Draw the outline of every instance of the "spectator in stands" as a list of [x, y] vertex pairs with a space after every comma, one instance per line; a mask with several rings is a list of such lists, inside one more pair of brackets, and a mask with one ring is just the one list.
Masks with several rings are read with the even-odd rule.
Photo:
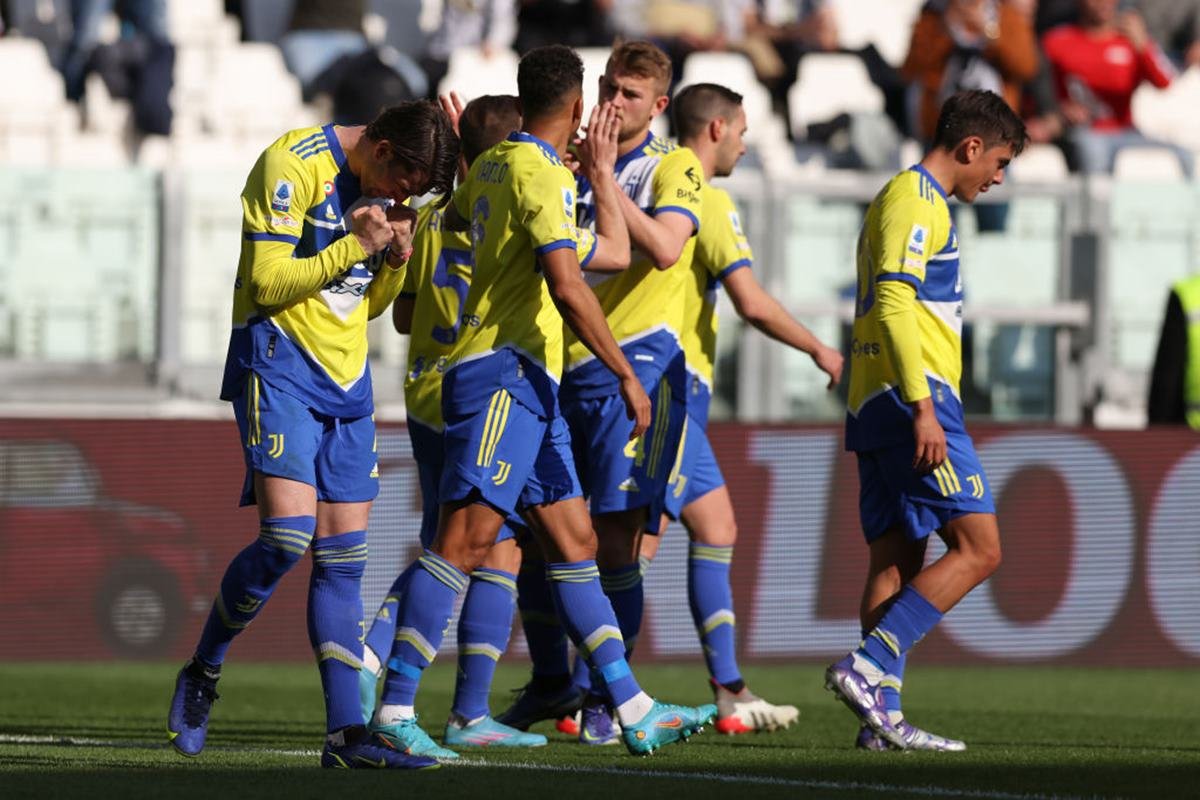
[[1151, 376], [1148, 405], [1148, 420], [1151, 425], [1187, 425], [1200, 431], [1200, 275], [1193, 275], [1177, 283], [1169, 294], [1164, 320]]
[[1060, 25], [1073, 22], [1077, 19], [1079, 12], [1079, 0], [1022, 0], [1026, 6], [1030, 7], [1029, 12], [1034, 18], [1035, 31], [1040, 38], [1047, 31]]
[[1117, 152], [1127, 146], [1170, 146], [1177, 154], [1185, 173], [1191, 174], [1191, 155], [1178, 148], [1151, 140], [1134, 127], [1131, 110], [1132, 93], [1145, 80], [1160, 88], [1168, 87], [1175, 74], [1173, 67], [1150, 36], [1140, 15], [1133, 11], [1118, 12], [1118, 0], [1081, 0], [1077, 22], [1060, 26], [1046, 33], [1041, 43], [1053, 74], [1056, 93], [1063, 117], [1069, 126], [1068, 137], [1071, 143], [1076, 168], [1088, 174], [1111, 172]]
[[153, 43], [165, 43], [169, 41], [166, 22], [166, 0], [75, 0], [71, 4], [73, 32], [62, 66], [68, 99], [78, 101], [83, 97], [85, 79], [90, 68], [93, 55], [100, 44], [102, 25], [107, 15], [115, 11], [131, 35], [140, 35]]
[[288, 68], [298, 79], [306, 100], [311, 98], [322, 74], [342, 58], [356, 56], [367, 50], [369, 46], [363, 31], [363, 18], [365, 11], [365, 0], [296, 0], [288, 30], [279, 43]]
[[[752, 44], [749, 51], [758, 78], [770, 92], [775, 109], [786, 119], [790, 119], [787, 96], [790, 87], [796, 81], [799, 66], [804, 55], [815, 52], [835, 52], [840, 46], [836, 19], [829, 0], [796, 0], [785, 3], [760, 2], [748, 12], [746, 24], [747, 38]], [[765, 48], [758, 43], [766, 43]]]
[[1177, 67], [1184, 69], [1200, 64], [1200, 0], [1137, 0], [1136, 8], [1145, 20], [1147, 30], [1153, 40], [1161, 47]]
[[620, 37], [629, 39], [642, 38], [652, 40], [670, 56], [673, 68], [672, 87], [679, 81], [686, 58], [692, 53], [739, 49], [745, 38], [747, 14], [753, 9], [754, 0], [613, 0], [611, 20], [616, 34]]
[[[1019, 109], [1023, 86], [1036, 76], [1038, 65], [1037, 44], [1029, 17], [1022, 6], [1009, 0], [930, 0], [923, 8], [913, 28], [909, 52], [899, 72], [911, 85], [917, 99], [910, 132], [927, 146], [934, 138], [939, 112], [944, 102], [958, 91], [976, 89], [989, 90], [1001, 95], [1013, 110]], [[1007, 204], [979, 204], [974, 207], [980, 231], [1003, 231], [1007, 215]]]
[[439, 83], [447, 73], [451, 54], [459, 48], [478, 48], [487, 59], [500, 50], [512, 48], [516, 34], [516, 9], [514, 0], [445, 0], [439, 25], [431, 38], [421, 64], [427, 76], [431, 100], [437, 93]]
[[604, 47], [612, 45], [613, 36], [609, 13], [613, 5], [612, 0], [519, 0], [515, 49], [522, 54], [534, 48], [551, 44], [565, 44], [572, 47]]

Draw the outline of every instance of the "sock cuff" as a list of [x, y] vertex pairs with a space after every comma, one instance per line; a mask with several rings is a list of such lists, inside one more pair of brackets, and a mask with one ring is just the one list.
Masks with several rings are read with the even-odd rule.
[[259, 541], [266, 545], [290, 554], [296, 559], [304, 555], [312, 541], [316, 528], [316, 518], [312, 516], [296, 516], [294, 517], [285, 517], [265, 518], [260, 520]]
[[621, 591], [627, 591], [635, 588], [642, 583], [642, 571], [639, 564], [631, 564], [612, 570], [603, 569], [599, 571], [601, 585], [606, 592]]
[[708, 545], [692, 542], [689, 546], [689, 560], [694, 561], [709, 562], [724, 565], [731, 564], [734, 546], [722, 546]]
[[599, 572], [595, 560], [584, 560], [586, 561], [546, 564], [546, 573], [548, 580], [569, 583], [586, 583], [599, 577]]
[[910, 584], [904, 587], [896, 600], [896, 604], [903, 604], [916, 613], [930, 618], [936, 621], [942, 619], [943, 613], [935, 607]]
[[367, 562], [367, 535], [365, 530], [359, 530], [316, 539], [312, 544], [312, 552], [315, 565], [322, 566]]
[[481, 567], [473, 571], [470, 575], [471, 581], [481, 581], [493, 584], [503, 588], [515, 595], [517, 591], [516, 578], [515, 574], [505, 571], [492, 568]]
[[455, 566], [426, 548], [423, 555], [418, 558], [419, 566], [440, 582], [450, 588], [456, 593], [460, 593], [465, 590], [469, 581], [468, 576]]

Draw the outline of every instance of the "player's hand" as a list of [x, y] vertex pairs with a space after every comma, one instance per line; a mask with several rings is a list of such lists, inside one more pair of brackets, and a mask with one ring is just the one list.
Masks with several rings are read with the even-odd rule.
[[462, 115], [465, 106], [457, 92], [449, 92], [451, 93], [439, 95], [438, 99], [440, 107], [450, 120], [453, 129], [456, 135], [459, 135], [459, 121]]
[[373, 255], [389, 245], [393, 236], [393, 232], [384, 209], [375, 204], [363, 206], [352, 211], [350, 215], [351, 219], [351, 231], [368, 255]]
[[832, 390], [840, 383], [844, 365], [844, 357], [841, 352], [823, 345], [813, 356], [815, 365], [829, 376], [829, 381], [827, 385], [827, 390]]
[[620, 392], [626, 407], [627, 418], [634, 421], [634, 428], [630, 436], [631, 441], [643, 435], [649, 427], [651, 414], [651, 402], [635, 374], [620, 380]]
[[387, 219], [392, 232], [392, 238], [388, 246], [388, 254], [386, 260], [389, 265], [397, 268], [407, 262], [412, 254], [417, 215], [416, 211], [403, 204], [395, 204], [388, 209], [386, 213]]
[[921, 474], [928, 474], [943, 464], [947, 454], [947, 447], [945, 433], [937, 418], [931, 398], [927, 397], [914, 404], [913, 429], [916, 445], [913, 463], [913, 468]]
[[1135, 11], [1131, 10], [1123, 13], [1118, 17], [1117, 28], [1120, 33], [1127, 38], [1136, 51], [1142, 51], [1150, 41], [1149, 33], [1142, 16]]
[[593, 108], [586, 129], [586, 138], [578, 142], [578, 155], [581, 167], [589, 177], [612, 174], [615, 169], [621, 118], [619, 113], [609, 101], [601, 105]]

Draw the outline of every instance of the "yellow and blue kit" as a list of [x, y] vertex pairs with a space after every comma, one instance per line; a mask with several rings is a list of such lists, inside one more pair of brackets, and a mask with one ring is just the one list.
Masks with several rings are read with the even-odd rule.
[[[473, 264], [469, 234], [444, 229], [444, 211], [435, 204], [428, 204], [419, 209], [411, 256], [400, 295], [414, 300], [405, 385], [408, 430], [418, 470], [423, 500], [422, 543], [428, 547], [436, 532], [439, 507], [438, 491], [444, 462], [442, 402], [442, 379], [457, 338], [471, 281]], [[576, 253], [585, 267], [595, 252], [596, 240], [590, 231], [580, 230]], [[497, 541], [513, 537], [512, 524], [522, 524], [519, 519], [511, 519], [502, 529]]]
[[443, 504], [475, 495], [501, 511], [511, 513], [526, 505], [547, 503], [579, 495], [580, 490], [570, 450], [569, 434], [559, 412], [558, 394], [563, 362], [563, 321], [551, 298], [538, 258], [559, 248], [579, 249], [580, 234], [575, 223], [575, 180], [549, 144], [525, 132], [516, 132], [476, 158], [464, 183], [456, 190], [452, 202], [459, 216], [468, 221], [474, 267], [456, 341], [442, 383], [445, 465], [439, 493]]
[[[594, 514], [650, 506], [650, 530], [657, 530], [658, 512], [682, 433], [687, 383], [686, 368], [680, 341], [684, 318], [684, 292], [696, 244], [695, 234], [688, 239], [678, 261], [666, 270], [658, 270], [646, 255], [635, 250], [629, 268], [617, 274], [587, 276], [617, 340], [651, 400], [651, 426], [637, 442], [629, 443], [633, 423], [626, 417], [617, 379], [568, 331], [567, 372], [563, 387], [563, 410], [572, 430], [577, 466]], [[642, 211], [653, 216], [674, 213], [687, 217], [696, 232], [702, 229], [701, 193], [704, 172], [693, 151], [648, 133], [644, 142], [617, 160], [614, 173], [619, 187]], [[577, 218], [581, 226], [595, 226], [595, 207], [589, 182], [580, 178]]]
[[681, 340], [685, 354], [688, 374], [687, 421], [674, 467], [670, 476], [665, 508], [667, 514], [676, 520], [685, 505], [724, 485], [724, 480], [706, 433], [711, 395], [719, 320], [717, 310], [718, 291], [724, 278], [738, 269], [753, 267], [753, 255], [734, 202], [727, 193], [706, 183], [701, 192], [704, 224], [699, 233], [689, 279], [684, 295], [685, 309]]
[[[860, 514], [868, 542], [893, 527], [902, 527], [909, 536], [921, 538], [962, 513], [995, 513], [986, 478], [965, 427], [959, 385], [962, 368], [961, 336], [963, 293], [957, 238], [944, 190], [924, 168], [918, 165], [895, 176], [871, 202], [858, 242], [856, 307], [852, 341], [846, 448], [859, 454]], [[947, 462], [926, 476], [912, 469], [914, 442], [910, 404], [930, 396], [947, 440]]]
[[[359, 180], [351, 171], [332, 125], [290, 131], [268, 147], [251, 170], [242, 193], [243, 241], [234, 291], [233, 327], [220, 396], [234, 402], [247, 422], [243, 435], [249, 469], [313, 483], [312, 464], [301, 464], [313, 446], [319, 460], [324, 449], [312, 443], [356, 425], [355, 439], [374, 444], [372, 386], [367, 354], [366, 322], [387, 309], [401, 287], [404, 272], [383, 265], [383, 252], [369, 258], [355, 236], [349, 235], [348, 216], [356, 207], [375, 201], [362, 197]], [[355, 479], [352, 487], [325, 487], [320, 469], [315, 478], [319, 499], [345, 501], [371, 499], [378, 487], [373, 455], [370, 470]], [[284, 395], [310, 411], [306, 414], [273, 413], [268, 399]]]

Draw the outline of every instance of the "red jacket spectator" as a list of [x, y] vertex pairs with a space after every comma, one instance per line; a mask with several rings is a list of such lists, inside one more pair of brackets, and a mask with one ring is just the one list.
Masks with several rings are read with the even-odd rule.
[[1092, 129], [1100, 131], [1115, 131], [1132, 127], [1131, 98], [1136, 88], [1145, 80], [1160, 88], [1168, 87], [1175, 74], [1174, 68], [1156, 44], [1146, 35], [1138, 46], [1115, 27], [1087, 29], [1077, 24], [1068, 24], [1052, 29], [1043, 36], [1043, 50], [1052, 68], [1057, 93], [1065, 111], [1068, 106], [1085, 109]]

